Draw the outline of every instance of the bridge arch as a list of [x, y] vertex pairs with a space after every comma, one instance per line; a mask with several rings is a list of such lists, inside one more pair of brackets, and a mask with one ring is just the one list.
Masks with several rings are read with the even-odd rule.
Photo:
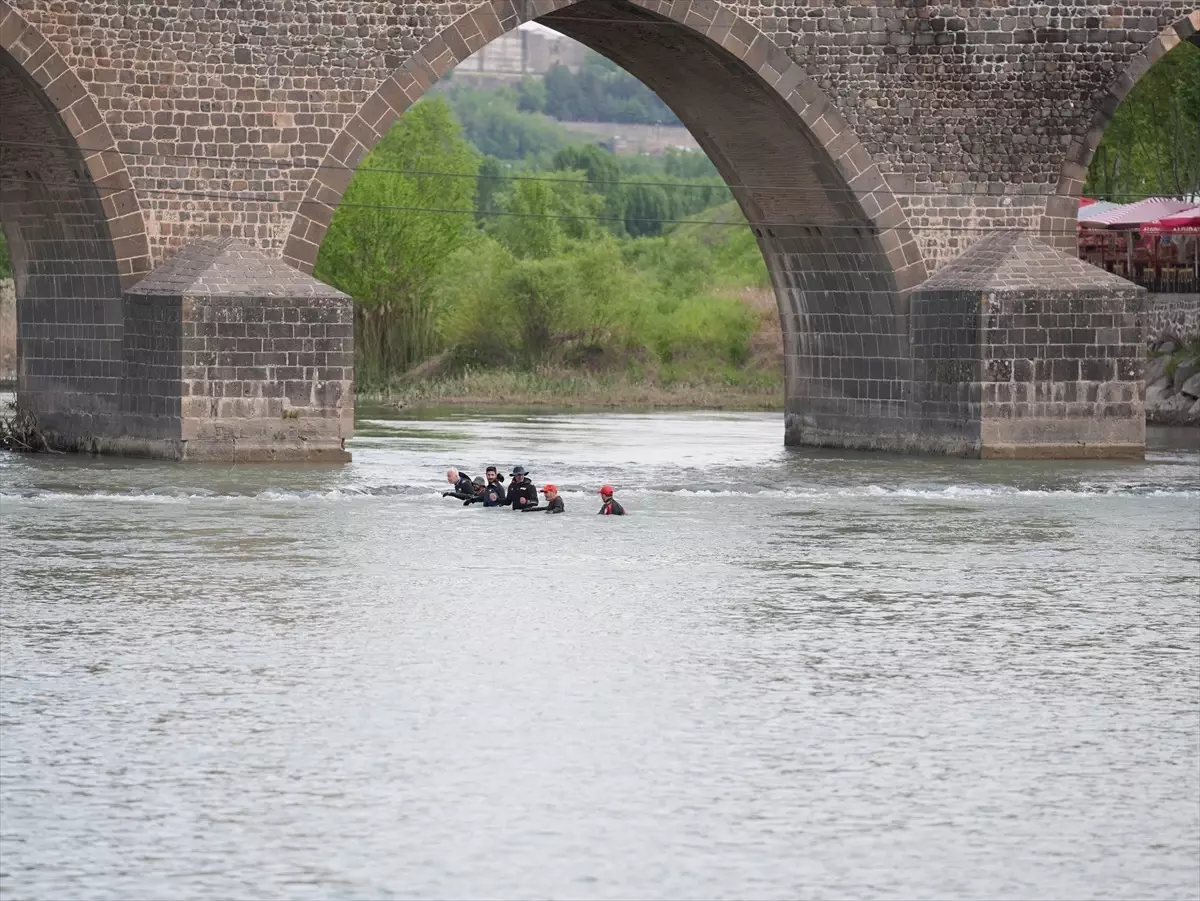
[[1079, 201], [1091, 161], [1118, 107], [1141, 77], [1163, 56], [1186, 40], [1200, 47], [1200, 7], [1183, 16], [1162, 31], [1131, 59], [1126, 67], [1100, 94], [1095, 105], [1095, 111], [1085, 132], [1073, 140], [1069, 146], [1055, 191], [1048, 199], [1042, 223], [1042, 232], [1050, 237], [1053, 244], [1064, 250], [1074, 252], [1076, 247], [1075, 226]]
[[[23, 98], [32, 98], [54, 120], [53, 129], [81, 192], [88, 194], [93, 209], [98, 209], [113, 248], [122, 285], [129, 286], [151, 269], [146, 228], [141, 206], [123, 157], [91, 94], [59, 53], [36, 27], [24, 19], [8, 0], [0, 0], [0, 64], [11, 78], [24, 82]], [[24, 137], [14, 130], [0, 146], [0, 156], [6, 163], [5, 176], [13, 183], [7, 169], [28, 171], [22, 156], [43, 155], [54, 148], [40, 147], [30, 134]], [[5, 114], [10, 129], [20, 128], [20, 107], [16, 106], [17, 91], [11, 84], [13, 106]]]
[[322, 240], [357, 165], [403, 113], [452, 68], [492, 40], [534, 18], [616, 62], [656, 92], [689, 129], [725, 179], [754, 229], [772, 278], [784, 334], [789, 441], [872, 447], [890, 431], [903, 431], [909, 360], [906, 291], [926, 279], [926, 267], [905, 213], [873, 159], [818, 86], [773, 39], [727, 9], [702, 0], [543, 0], [530, 4], [496, 0], [462, 16], [413, 54], [362, 106], [332, 144], [293, 221], [282, 256], [295, 267], [311, 273]]
[[51, 44], [5, 0], [0, 0], [0, 219], [12, 259], [17, 299], [18, 403], [36, 412], [44, 434], [76, 436], [75, 445], [87, 446], [86, 436], [106, 432], [134, 402], [124, 380], [128, 338], [123, 291], [151, 268], [142, 211], [125, 165], [89, 92]]

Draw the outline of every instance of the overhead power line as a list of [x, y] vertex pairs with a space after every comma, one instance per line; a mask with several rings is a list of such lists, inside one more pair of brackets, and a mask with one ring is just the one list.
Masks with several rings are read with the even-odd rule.
[[[515, 211], [435, 208], [389, 204], [374, 204], [342, 200], [336, 208], [407, 212], [435, 215], [450, 215], [517, 218], [535, 220], [583, 221], [676, 225], [688, 225], [761, 229], [814, 229], [824, 231], [847, 231], [879, 234], [896, 228], [882, 228], [872, 223], [831, 223], [772, 220], [715, 221], [700, 219], [677, 219], [576, 214], [524, 213]], [[246, 202], [299, 208], [302, 204], [316, 201], [283, 200], [277, 197], [253, 196], [245, 192], [211, 192], [170, 189], [145, 189], [138, 193], [197, 200]], [[988, 228], [961, 226], [922, 226], [921, 232], [975, 233], [1005, 228], [1001, 225]], [[80, 188], [81, 182], [49, 182], [38, 179], [25, 179], [3, 176], [0, 181], [56, 187]], [[1044, 235], [1075, 234], [1075, 228], [1038, 232]], [[88, 188], [100, 191], [117, 192], [123, 189], [101, 187], [88, 184]]]
[[[203, 162], [241, 164], [247, 172], [270, 169], [297, 169], [427, 177], [515, 182], [524, 181], [591, 186], [605, 186], [636, 185], [681, 190], [711, 190], [716, 189], [781, 192], [827, 198], [830, 194], [843, 194], [855, 198], [877, 191], [886, 191], [896, 197], [961, 196], [1002, 199], [1045, 198], [1058, 195], [1056, 191], [1014, 194], [997, 194], [982, 190], [953, 190], [933, 189], [904, 191], [885, 184], [873, 190], [858, 190], [845, 186], [782, 185], [778, 184], [727, 182], [718, 175], [714, 181], [696, 181], [684, 179], [666, 182], [641, 180], [636, 174], [620, 179], [563, 178], [559, 176], [467, 173], [404, 167], [395, 168], [362, 166], [358, 167], [324, 163], [310, 164], [288, 160], [268, 160], [231, 156], [137, 152], [116, 150], [120, 156], [137, 159], [189, 160]], [[50, 146], [70, 152], [77, 150], [85, 154], [111, 151], [79, 148], [69, 144], [0, 140], [0, 146], [44, 148]], [[1106, 193], [1104, 199], [1118, 198], [1145, 199], [1145, 193]], [[242, 176], [223, 173], [222, 178], [237, 181]]]

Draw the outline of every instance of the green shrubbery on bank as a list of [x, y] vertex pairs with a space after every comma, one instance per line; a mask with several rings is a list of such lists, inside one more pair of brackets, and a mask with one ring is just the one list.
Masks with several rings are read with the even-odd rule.
[[[776, 388], [782, 380], [776, 364], [768, 374], [754, 367], [752, 339], [764, 316], [738, 296], [742, 290], [767, 286], [766, 270], [754, 239], [728, 201], [705, 214], [702, 206], [729, 195], [708, 186], [684, 189], [702, 197], [680, 200], [661, 187], [661, 204], [713, 223], [649, 237], [626, 226], [627, 199], [638, 196], [638, 177], [627, 180], [602, 150], [587, 147], [562, 149], [547, 169], [525, 170], [516, 178], [501, 178], [465, 138], [444, 99], [432, 98], [416, 105], [369, 155], [351, 183], [321, 249], [315, 274], [356, 298], [358, 381], [366, 392], [399, 389], [415, 380], [452, 380], [485, 372], [579, 373], [591, 392], [607, 380], [665, 386], [710, 382]], [[666, 218], [663, 210], [649, 202], [647, 218]]]

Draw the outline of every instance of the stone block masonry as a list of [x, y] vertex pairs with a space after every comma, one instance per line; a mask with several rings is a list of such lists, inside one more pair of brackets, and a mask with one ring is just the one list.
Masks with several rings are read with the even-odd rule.
[[912, 293], [913, 398], [915, 418], [932, 449], [991, 458], [1141, 457], [1144, 453], [1145, 425], [1141, 379], [1145, 356], [1140, 319], [1145, 299], [1144, 290], [1017, 231], [987, 236]]
[[345, 440], [353, 435], [353, 307], [349, 297], [229, 237], [195, 242], [127, 292], [127, 308], [143, 315], [126, 324], [127, 343], [137, 343], [139, 367], [128, 369], [129, 393], [137, 399], [137, 409], [129, 411], [127, 444], [135, 440], [161, 442], [162, 454], [180, 459], [249, 462], [273, 460], [346, 461]]
[[[353, 308], [349, 297], [229, 237], [197, 241], [125, 293], [122, 303], [120, 359], [103, 370], [113, 381], [117, 407], [101, 416], [67, 418], [54, 414], [55, 394], [18, 392], [19, 400], [35, 412], [50, 444], [59, 448], [180, 460], [236, 462], [286, 461], [341, 462], [350, 459], [344, 441], [353, 435]], [[73, 361], [77, 374], [102, 362]]]
[[1144, 317], [1144, 332], [1147, 343], [1166, 338], [1172, 338], [1178, 343], [1200, 340], [1200, 294], [1156, 294], [1152, 293], [1147, 296]]
[[345, 297], [188, 297], [183, 298], [182, 437], [191, 458], [249, 461], [294, 459], [335, 461], [349, 459], [343, 442], [353, 434], [353, 309]]
[[15, 384], [17, 371], [16, 300], [15, 287], [11, 279], [0, 279], [0, 386]]
[[[477, 0], [464, 3], [288, 2], [102, 3], [95, 0], [0, 0], [0, 218], [13, 253], [18, 299], [18, 396], [68, 444], [184, 456], [338, 455], [349, 430], [349, 300], [313, 282], [295, 282], [269, 260], [309, 273], [355, 167], [405, 111], [460, 62], [523, 22], [537, 20], [605, 55], [644, 82], [674, 110], [730, 185], [762, 248], [775, 289], [786, 348], [788, 442], [960, 453], [1128, 450], [1116, 421], [1129, 404], [1125, 372], [1084, 375], [1088, 360], [1127, 360], [1124, 325], [1090, 325], [1058, 284], [937, 286], [929, 281], [985, 236], [1016, 229], [1070, 244], [1085, 169], [1117, 104], [1149, 66], [1182, 40], [1200, 41], [1200, 0], [1033, 2], [1029, 0], [800, 0], [779, 6], [734, 0]], [[207, 239], [237, 239], [217, 271], [233, 272], [236, 258], [279, 284], [234, 278], [207, 290], [165, 284], [174, 264]], [[1026, 382], [991, 377], [1009, 361], [1065, 361]], [[1024, 332], [1051, 328], [1050, 317], [1069, 319], [1070, 341], [1027, 342]], [[1121, 285], [1105, 283], [1074, 299], [1132, 302]], [[1028, 246], [1017, 256], [1062, 275], [1063, 267]], [[1045, 318], [1043, 325], [1004, 324], [1003, 316]], [[251, 266], [246, 249], [265, 254]]]

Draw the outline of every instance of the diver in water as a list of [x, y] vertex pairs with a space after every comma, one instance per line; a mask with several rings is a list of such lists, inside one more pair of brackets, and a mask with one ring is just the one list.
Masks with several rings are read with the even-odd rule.
[[544, 509], [546, 513], [550, 514], [561, 513], [565, 513], [565, 506], [561, 497], [559, 496], [557, 487], [553, 484], [546, 484], [542, 490], [547, 503]]
[[495, 465], [489, 465], [486, 470], [486, 476], [488, 484], [488, 497], [484, 502], [486, 506], [504, 506], [507, 499], [507, 494], [504, 484], [504, 477]]
[[453, 488], [449, 491], [443, 492], [442, 497], [454, 497], [461, 500], [468, 500], [475, 496], [474, 484], [470, 476], [460, 472], [457, 468], [451, 467], [446, 474], [446, 480]]
[[463, 506], [468, 506], [477, 502], [482, 502], [486, 500], [487, 484], [482, 476], [475, 476], [472, 483], [473, 489], [473, 496], [463, 501]]
[[597, 512], [601, 515], [627, 515], [623, 507], [613, 496], [614, 491], [611, 486], [605, 485], [600, 489], [600, 493], [603, 503], [601, 509]]
[[510, 506], [515, 510], [524, 510], [538, 507], [539, 498], [536, 487], [527, 477], [528, 473], [522, 466], [514, 466], [511, 473], [511, 481], [504, 504]]
[[482, 503], [484, 507], [498, 507], [504, 505], [506, 496], [503, 486], [500, 482], [492, 480], [486, 481], [481, 477], [476, 477], [474, 482], [476, 490], [475, 496], [464, 502], [464, 506], [476, 503]]

